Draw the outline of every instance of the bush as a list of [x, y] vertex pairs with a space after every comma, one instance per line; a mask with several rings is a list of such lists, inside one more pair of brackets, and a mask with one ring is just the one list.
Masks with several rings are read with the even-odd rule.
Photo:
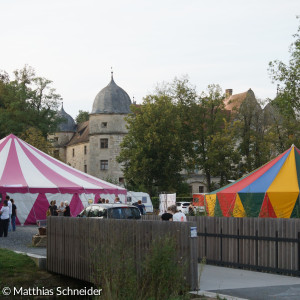
[[188, 287], [184, 279], [185, 264], [177, 259], [175, 243], [174, 239], [168, 237], [153, 240], [149, 249], [144, 258], [140, 261], [134, 257], [135, 249], [121, 243], [117, 245], [111, 245], [111, 249], [98, 249], [95, 252], [95, 270], [93, 280], [103, 290], [100, 299], [118, 300], [137, 299], [135, 300], [162, 299], [184, 299], [188, 291]]

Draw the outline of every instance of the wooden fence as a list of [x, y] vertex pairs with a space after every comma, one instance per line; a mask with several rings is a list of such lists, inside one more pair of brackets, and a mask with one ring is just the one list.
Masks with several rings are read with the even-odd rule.
[[[198, 260], [201, 261], [205, 256], [207, 264], [213, 264], [258, 270], [300, 276], [300, 219], [282, 219], [260, 218], [197, 217], [187, 216], [188, 221], [193, 221], [197, 224], [198, 236]], [[143, 219], [159, 220], [159, 216], [143, 216]]]
[[158, 238], [163, 238], [169, 235], [175, 239], [178, 258], [181, 258], [186, 267], [186, 272], [185, 276], [192, 290], [198, 289], [198, 245], [197, 238], [190, 238], [190, 227], [195, 227], [195, 222], [189, 222], [184, 223], [176, 222], [161, 222], [142, 220], [121, 220], [90, 218], [80, 218], [48, 217], [47, 230], [47, 269], [50, 271], [93, 283], [97, 283], [96, 265], [103, 260], [110, 251], [118, 245], [132, 249], [135, 261], [137, 267], [141, 263], [150, 247], [152, 240]]

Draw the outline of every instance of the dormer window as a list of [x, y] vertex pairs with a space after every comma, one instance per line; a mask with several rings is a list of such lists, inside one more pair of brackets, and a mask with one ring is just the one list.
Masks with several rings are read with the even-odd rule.
[[107, 122], [102, 122], [101, 124], [101, 128], [107, 128]]

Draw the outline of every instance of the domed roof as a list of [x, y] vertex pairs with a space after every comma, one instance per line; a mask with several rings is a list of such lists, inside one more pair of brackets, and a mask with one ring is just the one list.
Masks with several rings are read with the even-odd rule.
[[64, 119], [58, 126], [58, 130], [59, 132], [63, 132], [68, 131], [75, 132], [76, 126], [74, 119], [68, 114], [64, 111], [63, 106], [62, 104], [61, 110], [58, 113], [58, 115], [59, 117]]
[[92, 110], [91, 114], [95, 114], [99, 113], [104, 114], [110, 114], [114, 113], [119, 114], [127, 114], [131, 112], [130, 109], [131, 102], [130, 98], [127, 93], [114, 82], [113, 77], [113, 72], [112, 74], [110, 83], [97, 94], [94, 101]]

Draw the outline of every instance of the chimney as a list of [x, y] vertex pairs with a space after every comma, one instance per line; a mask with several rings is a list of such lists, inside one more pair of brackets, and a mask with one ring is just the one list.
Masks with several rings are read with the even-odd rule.
[[232, 94], [233, 90], [231, 89], [226, 89], [225, 92], [226, 98], [229, 98]]

